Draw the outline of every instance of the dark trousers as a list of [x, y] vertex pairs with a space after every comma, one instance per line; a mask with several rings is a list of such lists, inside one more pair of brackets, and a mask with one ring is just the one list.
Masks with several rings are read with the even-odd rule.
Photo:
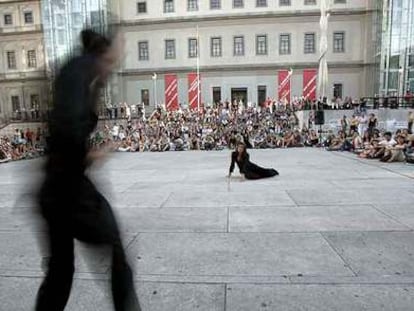
[[95, 245], [110, 246], [112, 253], [112, 294], [115, 311], [140, 311], [139, 303], [134, 288], [132, 271], [128, 265], [115, 218], [108, 202], [94, 187], [92, 183], [85, 177], [80, 183], [80, 187], [74, 188], [79, 191], [81, 200], [77, 200], [78, 206], [68, 206], [67, 202], [76, 203], [73, 199], [61, 197], [61, 205], [50, 205], [57, 200], [51, 198], [60, 192], [51, 184], [44, 186], [40, 197], [41, 210], [48, 226], [48, 243], [50, 254], [47, 274], [39, 290], [36, 305], [36, 311], [59, 311], [64, 310], [70, 294], [74, 271], [74, 239]]

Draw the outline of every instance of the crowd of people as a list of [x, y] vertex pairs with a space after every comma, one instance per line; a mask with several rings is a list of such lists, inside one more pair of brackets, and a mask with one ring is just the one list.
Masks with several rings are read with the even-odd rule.
[[[300, 147], [323, 147], [330, 151], [349, 151], [357, 153], [361, 158], [375, 158], [390, 162], [395, 161], [411, 161], [413, 148], [412, 130], [414, 119], [414, 114], [410, 111], [406, 129], [400, 129], [393, 133], [378, 130], [378, 119], [374, 114], [366, 115], [363, 110], [358, 110], [350, 119], [345, 116], [338, 121], [338, 130], [333, 129], [323, 133], [315, 127], [314, 113], [310, 113], [307, 124], [300, 125], [295, 113], [295, 106], [273, 103], [266, 108], [246, 106], [239, 102], [226, 103], [211, 107], [206, 107], [201, 110], [180, 109], [176, 111], [167, 111], [160, 107], [156, 108], [147, 119], [144, 111], [133, 119], [130, 109], [124, 109], [121, 119], [105, 121], [91, 136], [91, 144], [96, 149], [110, 149], [122, 152], [155, 152], [197, 150], [213, 150], [234, 149], [240, 141], [248, 148], [265, 149]], [[41, 155], [45, 152], [47, 133], [39, 127], [36, 131], [16, 129], [13, 137], [2, 137], [0, 141], [0, 162], [31, 158]]]
[[28, 128], [25, 130], [16, 128], [12, 136], [4, 136], [0, 137], [0, 163], [19, 160], [24, 159], [30, 159], [38, 157], [44, 154], [45, 148], [45, 134], [41, 127], [36, 130], [32, 130]]

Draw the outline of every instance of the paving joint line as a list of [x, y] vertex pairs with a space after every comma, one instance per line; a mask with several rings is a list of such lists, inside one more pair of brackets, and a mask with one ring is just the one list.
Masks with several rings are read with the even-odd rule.
[[166, 199], [162, 202], [159, 208], [160, 209], [164, 208], [164, 207], [167, 203], [173, 194], [175, 192], [170, 192]]
[[227, 309], [227, 283], [224, 283], [224, 311], [228, 310]]
[[338, 256], [343, 261], [346, 266], [352, 273], [356, 277], [358, 277], [358, 274], [353, 270], [351, 266], [345, 259], [336, 249], [330, 242], [326, 236], [321, 232], [320, 234], [330, 247]]
[[[385, 216], [386, 216], [392, 220], [405, 227], [409, 229], [411, 230], [409, 231], [414, 231], [414, 227], [408, 226], [410, 225], [405, 224], [399, 220], [399, 219], [392, 215], [387, 213], [384, 211], [379, 207], [378, 207], [374, 204], [370, 204], [373, 209], [374, 209]], [[402, 232], [404, 232], [403, 230]]]

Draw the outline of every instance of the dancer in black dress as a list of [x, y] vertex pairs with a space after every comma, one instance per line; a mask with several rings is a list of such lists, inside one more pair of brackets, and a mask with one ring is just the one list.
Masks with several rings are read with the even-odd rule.
[[246, 150], [246, 145], [243, 143], [238, 143], [236, 151], [232, 152], [230, 169], [229, 170], [229, 179], [233, 173], [236, 162], [238, 166], [240, 171], [240, 172], [244, 178], [249, 179], [258, 179], [272, 177], [280, 174], [274, 169], [268, 169], [260, 167], [254, 163], [250, 162], [249, 155]]
[[71, 290], [74, 271], [74, 239], [91, 244], [109, 247], [112, 253], [112, 294], [115, 311], [141, 311], [134, 288], [133, 275], [127, 261], [116, 220], [108, 201], [101, 195], [84, 172], [99, 155], [90, 150], [89, 137], [98, 122], [95, 110], [100, 91], [118, 58], [116, 47], [109, 39], [90, 30], [84, 30], [82, 34], [83, 54], [70, 60], [61, 70], [55, 82], [54, 107], [49, 124], [50, 134], [48, 157], [45, 169], [45, 179], [39, 194], [40, 213], [46, 221], [48, 232], [47, 244], [50, 254], [47, 273], [38, 293], [35, 311], [64, 311]]

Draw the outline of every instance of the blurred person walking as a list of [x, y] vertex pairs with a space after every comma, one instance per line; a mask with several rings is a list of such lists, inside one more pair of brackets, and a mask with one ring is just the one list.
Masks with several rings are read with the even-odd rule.
[[55, 81], [54, 106], [50, 122], [50, 138], [48, 158], [45, 167], [45, 179], [38, 196], [40, 212], [47, 224], [48, 234], [47, 242], [50, 254], [47, 273], [38, 293], [36, 304], [36, 311], [60, 311], [65, 309], [71, 290], [74, 271], [74, 239], [91, 244], [109, 247], [112, 253], [112, 292], [115, 311], [141, 311], [134, 288], [132, 271], [127, 262], [117, 223], [111, 207], [106, 199], [98, 191], [84, 172], [96, 159], [103, 157], [101, 153], [91, 151], [89, 141], [90, 135], [96, 126], [98, 118], [95, 112], [100, 91], [117, 61], [119, 52], [115, 42], [91, 30], [84, 30], [81, 34], [83, 49], [82, 55], [71, 59], [61, 70]]

